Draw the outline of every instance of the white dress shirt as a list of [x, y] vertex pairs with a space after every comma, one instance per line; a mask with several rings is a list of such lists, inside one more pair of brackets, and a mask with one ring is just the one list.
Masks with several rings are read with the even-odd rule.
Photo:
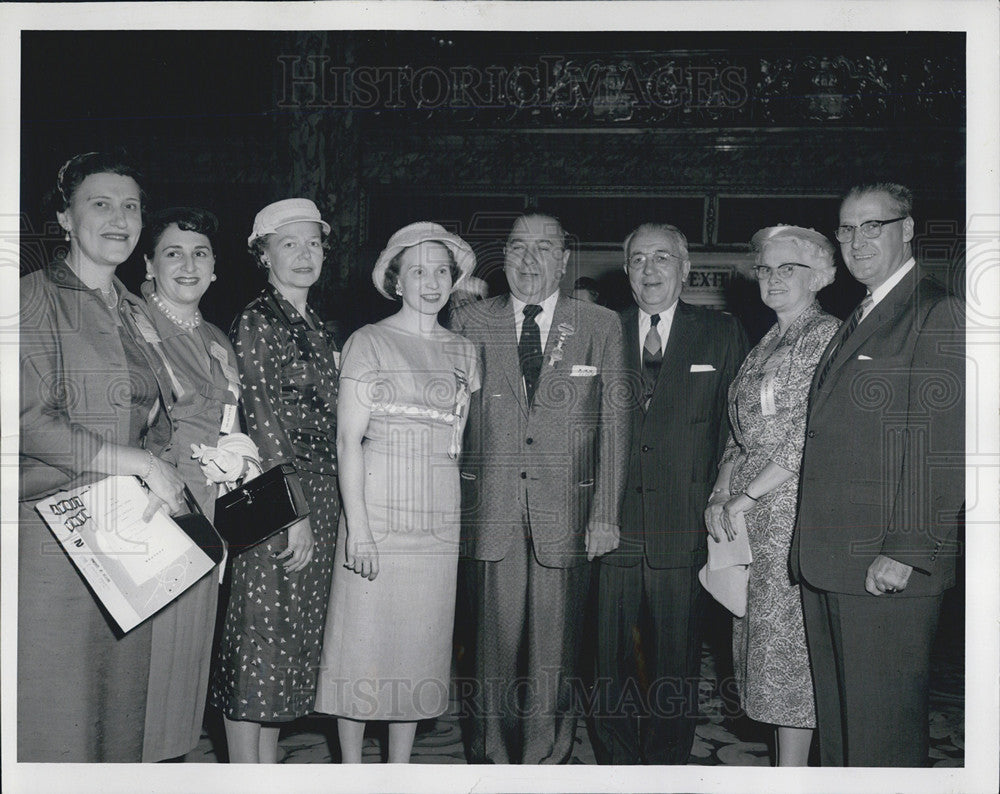
[[[677, 305], [676, 300], [669, 309], [658, 313], [660, 318], [656, 327], [660, 338], [662, 355], [665, 350]], [[639, 358], [641, 362], [646, 338], [651, 326], [651, 315], [641, 308], [638, 309], [638, 344]]]
[[875, 306], [915, 267], [915, 259], [911, 257], [881, 285], [870, 292], [872, 303], [864, 312], [861, 317], [859, 322], [863, 321], [866, 317], [870, 315]]
[[[548, 334], [552, 324], [553, 314], [560, 292], [557, 290], [539, 304], [542, 311], [535, 317], [535, 321], [539, 328], [542, 352], [546, 347]], [[511, 294], [511, 299], [514, 311], [515, 325], [515, 332], [518, 343], [520, 343], [521, 331], [524, 320], [523, 309], [527, 304]]]

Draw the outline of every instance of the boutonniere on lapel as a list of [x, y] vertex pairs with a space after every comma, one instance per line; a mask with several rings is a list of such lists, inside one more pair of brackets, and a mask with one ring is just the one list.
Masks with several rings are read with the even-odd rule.
[[468, 375], [461, 369], [456, 366], [453, 370], [456, 382], [455, 404], [452, 419], [453, 429], [451, 441], [449, 447], [449, 457], [456, 460], [461, 451], [462, 418], [470, 398]]
[[555, 347], [550, 351], [548, 364], [553, 367], [563, 358], [564, 354], [563, 348], [567, 339], [574, 334], [575, 330], [572, 325], [565, 323], [561, 323], [556, 327], [559, 334]]

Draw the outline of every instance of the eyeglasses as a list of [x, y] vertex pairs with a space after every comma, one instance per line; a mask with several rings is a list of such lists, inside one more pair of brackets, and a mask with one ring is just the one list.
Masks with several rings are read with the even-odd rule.
[[656, 251], [650, 256], [643, 254], [633, 254], [627, 261], [627, 268], [637, 270], [644, 268], [651, 257], [654, 267], [662, 267], [682, 261], [680, 257], [667, 251]]
[[506, 253], [515, 256], [522, 256], [531, 249], [537, 255], [550, 255], [562, 250], [563, 246], [548, 240], [540, 240], [533, 243], [518, 240], [506, 244], [505, 249]]
[[835, 236], [838, 242], [845, 243], [852, 242], [855, 236], [856, 231], [859, 227], [862, 233], [865, 238], [872, 239], [878, 238], [881, 234], [883, 225], [897, 222], [903, 220], [909, 216], [901, 216], [901, 217], [885, 220], [871, 220], [864, 222], [859, 226], [847, 225], [842, 225], [838, 226], [835, 232]]
[[756, 265], [750, 269], [759, 281], [764, 281], [768, 279], [772, 273], [775, 273], [783, 279], [789, 279], [794, 273], [796, 268], [812, 269], [808, 266], [800, 263], [784, 263], [774, 268], [764, 265]]

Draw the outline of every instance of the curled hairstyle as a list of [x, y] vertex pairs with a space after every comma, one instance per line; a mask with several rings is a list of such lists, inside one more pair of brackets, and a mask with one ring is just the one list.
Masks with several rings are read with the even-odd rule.
[[627, 265], [630, 254], [630, 245], [635, 236], [641, 233], [657, 233], [662, 234], [673, 240], [680, 250], [684, 262], [689, 260], [688, 240], [680, 229], [672, 224], [662, 223], [643, 223], [629, 234], [623, 242], [623, 249]]
[[[383, 288], [388, 295], [395, 296], [401, 269], [401, 258], [406, 251], [415, 246], [410, 246], [402, 249], [389, 260], [383, 279]], [[428, 240], [424, 242], [436, 242], [446, 253], [453, 287], [462, 274], [450, 247], [441, 242], [433, 240]]]
[[165, 231], [172, 225], [176, 225], [180, 230], [198, 233], [207, 237], [214, 253], [219, 223], [215, 215], [205, 209], [185, 207], [167, 208], [149, 215], [143, 231], [142, 251], [147, 258], [152, 259], [156, 248]]
[[[811, 268], [816, 293], [834, 281], [836, 271], [835, 262], [836, 247], [823, 235], [811, 229], [792, 226], [775, 226], [757, 233], [751, 243], [751, 249], [754, 254], [753, 265], [762, 265], [764, 253], [769, 246], [779, 243], [789, 243], [797, 250], [799, 258]], [[746, 261], [740, 269], [741, 274], [756, 281], [750, 267], [750, 263]]]
[[48, 196], [49, 202], [56, 212], [63, 212], [67, 210], [76, 191], [87, 177], [94, 174], [107, 173], [130, 177], [139, 185], [141, 206], [144, 212], [148, 198], [142, 187], [143, 176], [129, 159], [123, 149], [111, 152], [90, 152], [73, 156], [59, 169], [55, 187]]
[[900, 184], [891, 182], [878, 182], [857, 185], [851, 188], [845, 196], [844, 201], [873, 193], [882, 193], [888, 195], [896, 206], [896, 212], [901, 216], [912, 216], [913, 202], [913, 195], [910, 189]]

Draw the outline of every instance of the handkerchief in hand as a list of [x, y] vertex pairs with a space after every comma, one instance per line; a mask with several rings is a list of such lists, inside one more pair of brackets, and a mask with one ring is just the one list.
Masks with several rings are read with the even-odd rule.
[[749, 566], [752, 561], [752, 555], [749, 544], [745, 521], [742, 513], [737, 513], [733, 521], [737, 534], [731, 542], [724, 537], [720, 542], [708, 539], [708, 561], [699, 571], [699, 581], [711, 595], [737, 617], [743, 617], [746, 613]]

